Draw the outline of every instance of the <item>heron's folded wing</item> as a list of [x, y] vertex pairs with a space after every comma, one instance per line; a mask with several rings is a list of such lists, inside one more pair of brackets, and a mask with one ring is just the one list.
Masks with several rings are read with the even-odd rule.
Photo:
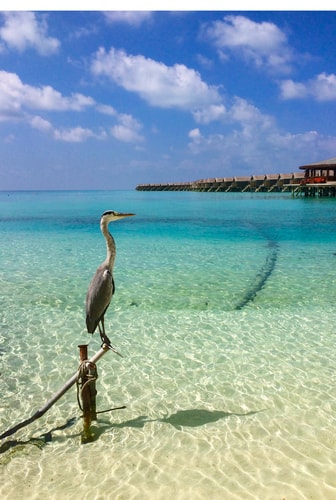
[[88, 333], [94, 333], [100, 321], [104, 315], [110, 303], [114, 289], [113, 279], [110, 270], [98, 268], [90, 284], [86, 298], [86, 322]]

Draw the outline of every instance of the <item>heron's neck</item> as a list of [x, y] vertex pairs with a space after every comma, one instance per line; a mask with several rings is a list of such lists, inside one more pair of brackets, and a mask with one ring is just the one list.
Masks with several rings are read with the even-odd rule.
[[107, 253], [105, 262], [104, 262], [109, 268], [112, 272], [113, 268], [116, 254], [116, 248], [113, 236], [112, 236], [108, 230], [108, 224], [102, 222], [101, 226], [101, 230], [104, 236], [106, 241]]

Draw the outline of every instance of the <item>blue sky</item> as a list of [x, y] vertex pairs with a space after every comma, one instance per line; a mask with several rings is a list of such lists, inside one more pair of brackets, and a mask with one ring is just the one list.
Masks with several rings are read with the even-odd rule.
[[336, 156], [336, 52], [335, 48], [336, 12], [250, 11], [213, 11], [204, 11], [109, 11], [76, 11], [7, 11], [0, 14], [0, 189], [132, 189], [139, 183], [179, 182], [211, 177], [294, 172], [301, 165]]

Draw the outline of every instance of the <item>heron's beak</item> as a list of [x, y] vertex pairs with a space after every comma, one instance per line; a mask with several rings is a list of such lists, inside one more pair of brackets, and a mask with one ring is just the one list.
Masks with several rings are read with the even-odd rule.
[[136, 214], [130, 213], [116, 213], [113, 218], [112, 220], [117, 220], [127, 217], [133, 216]]
[[128, 217], [136, 215], [137, 214], [129, 213], [119, 213], [118, 216], [119, 217], [121, 218]]

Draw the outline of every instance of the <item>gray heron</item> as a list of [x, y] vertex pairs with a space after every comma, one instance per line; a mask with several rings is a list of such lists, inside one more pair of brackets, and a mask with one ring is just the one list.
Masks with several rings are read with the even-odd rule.
[[135, 215], [131, 213], [119, 213], [115, 211], [105, 211], [102, 215], [100, 221], [100, 228], [102, 233], [105, 238], [107, 251], [106, 259], [100, 265], [97, 269], [90, 283], [86, 297], [86, 324], [88, 333], [93, 334], [98, 327], [102, 342], [119, 355], [117, 350], [112, 346], [110, 341], [105, 332], [104, 320], [104, 316], [109, 305], [115, 290], [115, 286], [113, 276], [113, 270], [116, 253], [116, 247], [114, 239], [108, 229], [109, 223], [123, 218]]

